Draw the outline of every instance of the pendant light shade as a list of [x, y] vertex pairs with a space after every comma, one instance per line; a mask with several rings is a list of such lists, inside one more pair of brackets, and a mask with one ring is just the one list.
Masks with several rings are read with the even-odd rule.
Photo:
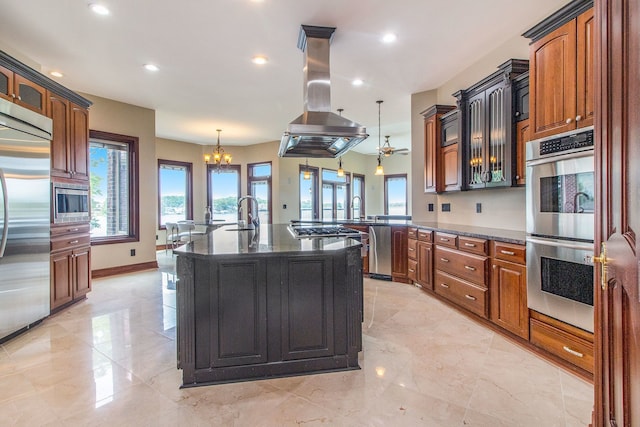
[[384, 171], [383, 167], [381, 163], [381, 157], [382, 156], [378, 155], [378, 163], [376, 168], [375, 175], [384, 175]]
[[310, 180], [311, 178], [311, 174], [309, 170], [308, 159], [305, 159], [305, 168], [303, 172], [303, 179], [306, 180]]
[[337, 176], [340, 177], [344, 177], [345, 173], [343, 168], [342, 165], [341, 156], [339, 159], [339, 167], [337, 171]]

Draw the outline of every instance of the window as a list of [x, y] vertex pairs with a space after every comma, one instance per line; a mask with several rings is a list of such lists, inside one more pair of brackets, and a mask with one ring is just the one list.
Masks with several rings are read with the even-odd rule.
[[139, 191], [138, 182], [138, 137], [114, 134], [100, 131], [90, 130], [89, 150], [91, 169], [90, 173], [91, 193], [91, 240], [93, 244], [118, 243], [139, 240], [138, 195]]
[[299, 170], [300, 196], [299, 198], [300, 202], [299, 218], [303, 220], [313, 220], [319, 218], [318, 187], [318, 179], [319, 169], [314, 167], [310, 167], [307, 165], [300, 165]]
[[385, 203], [384, 210], [385, 215], [407, 215], [407, 174], [399, 174], [397, 175], [385, 175], [384, 180], [384, 197]]
[[322, 174], [322, 218], [331, 220], [338, 219], [347, 219], [349, 204], [349, 174], [345, 172], [345, 176], [339, 177], [336, 170], [323, 169]]
[[351, 210], [352, 208], [353, 219], [364, 218], [365, 216], [365, 176], [353, 173], [352, 182], [352, 202]]
[[[247, 169], [248, 179], [247, 177], [248, 187], [247, 194], [255, 198], [258, 202], [260, 220], [262, 224], [268, 224], [272, 223], [271, 182], [272, 169], [271, 162], [248, 164]], [[252, 206], [248, 209], [251, 213]]]
[[216, 165], [207, 165], [207, 199], [212, 212], [212, 218], [236, 222], [239, 219], [237, 202], [240, 197], [240, 179], [241, 167], [238, 165], [230, 165], [222, 169], [217, 169]]
[[193, 219], [192, 192], [192, 163], [189, 163], [167, 160], [158, 159], [158, 214], [159, 228], [164, 230], [166, 222], [175, 222], [188, 219]]

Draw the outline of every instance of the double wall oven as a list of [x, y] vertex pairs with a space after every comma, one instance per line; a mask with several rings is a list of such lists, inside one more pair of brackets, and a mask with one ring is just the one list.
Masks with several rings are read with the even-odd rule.
[[532, 309], [583, 329], [593, 332], [593, 267], [590, 260], [593, 253], [594, 229], [594, 211], [595, 201], [593, 127], [528, 142], [526, 156], [527, 186], [526, 190], [527, 272], [528, 306]]

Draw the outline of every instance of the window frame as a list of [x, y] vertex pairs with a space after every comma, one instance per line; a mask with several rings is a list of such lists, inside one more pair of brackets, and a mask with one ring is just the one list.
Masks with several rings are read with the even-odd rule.
[[106, 141], [110, 141], [127, 145], [129, 157], [129, 201], [128, 205], [129, 213], [129, 232], [127, 236], [102, 236], [90, 238], [91, 246], [110, 244], [127, 243], [140, 241], [140, 233], [139, 194], [139, 138], [137, 137], [90, 129], [89, 132], [89, 147], [90, 149], [92, 139]]
[[182, 167], [186, 168], [186, 186], [185, 190], [186, 194], [186, 220], [193, 220], [193, 164], [189, 162], [173, 161], [175, 160], [158, 159], [157, 163], [158, 171], [158, 179], [157, 184], [158, 188], [157, 195], [157, 203], [158, 209], [157, 222], [158, 230], [165, 230], [166, 226], [161, 224], [162, 210], [161, 186], [160, 173], [161, 167], [164, 165]]
[[[247, 194], [253, 197], [251, 184], [255, 181], [267, 181], [268, 185], [268, 192], [269, 196], [267, 205], [269, 224], [273, 223], [272, 210], [272, 201], [273, 197], [272, 186], [273, 166], [271, 161], [263, 161], [265, 162], [247, 163]], [[253, 168], [260, 165], [266, 165], [268, 164], [270, 168], [271, 174], [267, 176], [256, 176], [252, 175]], [[250, 202], [248, 209], [248, 213], [252, 213], [253, 206]]]
[[[214, 164], [207, 164], [206, 174], [207, 190], [207, 195], [206, 206], [210, 206], [213, 212], [212, 188], [211, 187], [211, 174], [215, 174], [218, 166]], [[238, 178], [238, 183], [237, 192], [239, 199], [242, 195], [241, 190], [241, 183], [242, 179], [241, 172], [241, 165], [229, 164], [231, 165], [224, 166], [224, 170], [232, 170], [236, 171]], [[238, 221], [240, 218], [240, 210], [238, 210]]]
[[388, 195], [388, 181], [391, 179], [400, 178], [404, 178], [405, 182], [405, 211], [403, 215], [407, 215], [408, 209], [408, 187], [407, 174], [391, 174], [387, 175], [384, 175], [384, 214], [389, 216]]
[[332, 216], [331, 220], [338, 220], [337, 215], [338, 210], [337, 205], [338, 200], [337, 197], [337, 186], [344, 185], [346, 197], [345, 204], [345, 218], [350, 220], [351, 201], [350, 197], [351, 191], [351, 175], [349, 172], [345, 171], [343, 180], [338, 180], [324, 179], [324, 172], [326, 171], [333, 172], [337, 174], [337, 170], [329, 168], [322, 168], [322, 176], [319, 188], [320, 188], [320, 194], [319, 203], [322, 207], [320, 210], [322, 214], [321, 219], [324, 219], [324, 208], [323, 189], [325, 184], [332, 186]]
[[299, 214], [299, 219], [302, 219], [302, 211], [300, 193], [301, 189], [300, 186], [300, 182], [303, 177], [303, 173], [307, 170], [311, 172], [312, 190], [312, 216], [311, 220], [317, 220], [320, 218], [319, 216], [320, 198], [319, 193], [320, 169], [319, 167], [309, 166], [305, 164], [299, 164], [298, 184], [299, 188], [298, 190]]
[[361, 186], [361, 194], [351, 194], [350, 204], [349, 209], [349, 218], [352, 219], [357, 219], [352, 217], [353, 211], [352, 206], [354, 197], [359, 195], [360, 199], [360, 213], [363, 218], [366, 217], [365, 200], [365, 195], [366, 191], [365, 190], [366, 186], [365, 175], [356, 173], [351, 173], [351, 189], [352, 193], [355, 186], [354, 183], [357, 179], [361, 180], [362, 185]]

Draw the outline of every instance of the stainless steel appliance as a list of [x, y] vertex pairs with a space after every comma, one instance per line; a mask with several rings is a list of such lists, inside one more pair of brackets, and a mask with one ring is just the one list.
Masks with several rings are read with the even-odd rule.
[[295, 225], [291, 224], [287, 229], [297, 238], [315, 238], [338, 237], [360, 238], [360, 232], [349, 228], [337, 225], [331, 225], [327, 226], [319, 225], [309, 225], [299, 224]]
[[527, 295], [529, 308], [589, 331], [593, 331], [593, 267], [589, 259], [593, 253], [595, 192], [594, 173], [593, 127], [578, 132], [572, 132], [532, 141], [527, 144], [526, 230], [527, 234]]
[[53, 222], [56, 223], [89, 221], [89, 190], [88, 186], [55, 183], [53, 186], [54, 198], [54, 215]]
[[334, 158], [342, 155], [368, 137], [364, 126], [331, 112], [330, 73], [330, 42], [336, 27], [324, 27], [301, 25], [298, 40], [298, 47], [304, 52], [303, 83], [304, 113], [289, 124], [281, 139], [278, 156], [283, 157], [329, 157]]
[[391, 227], [388, 225], [369, 225], [369, 277], [378, 279], [391, 280]]
[[50, 119], [0, 98], [0, 300], [0, 342], [5, 341], [49, 315], [50, 299], [49, 258], [50, 236], [50, 146], [52, 123]]

